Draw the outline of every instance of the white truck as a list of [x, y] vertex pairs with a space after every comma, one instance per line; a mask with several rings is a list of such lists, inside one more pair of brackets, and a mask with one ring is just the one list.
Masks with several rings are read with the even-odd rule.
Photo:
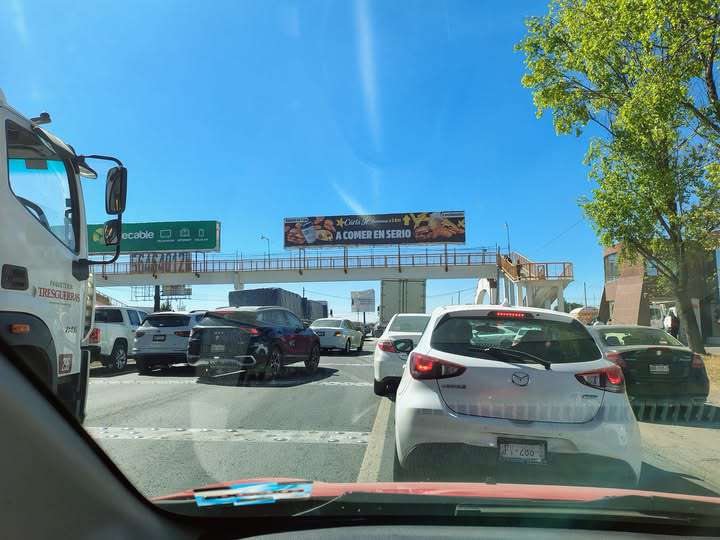
[[[0, 90], [0, 337], [16, 354], [19, 361], [27, 366], [60, 400], [80, 422], [84, 419], [89, 367], [89, 352], [81, 350], [81, 342], [91, 329], [94, 307], [94, 289], [90, 275], [90, 265], [114, 262], [118, 258], [122, 213], [125, 207], [127, 171], [119, 160], [106, 156], [84, 156], [76, 154], [73, 148], [40, 127], [51, 121], [47, 112], [29, 120], [7, 104], [4, 95]], [[91, 158], [102, 166], [108, 161], [114, 164], [107, 172], [105, 191], [106, 212], [115, 217], [104, 224], [105, 244], [116, 246], [113, 258], [100, 261], [88, 259], [88, 240], [81, 177], [96, 179], [97, 174], [86, 161]]]
[[426, 280], [421, 280], [400, 279], [398, 280], [381, 280], [381, 302], [379, 306], [379, 318], [380, 324], [384, 327], [396, 313], [425, 313], [426, 309]]
[[107, 368], [117, 371], [126, 369], [128, 357], [131, 353], [133, 346], [137, 329], [148, 315], [145, 311], [129, 307], [111, 306], [97, 306], [95, 310], [94, 323], [87, 340], [83, 342], [83, 347], [91, 351], [91, 361], [99, 361]]

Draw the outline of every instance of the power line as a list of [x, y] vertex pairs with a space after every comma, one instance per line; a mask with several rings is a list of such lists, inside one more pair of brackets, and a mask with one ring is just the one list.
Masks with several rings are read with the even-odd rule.
[[537, 249], [538, 251], [543, 249], [552, 243], [571, 230], [579, 224], [584, 221], [585, 217], [580, 217], [578, 220], [556, 235], [549, 240]]

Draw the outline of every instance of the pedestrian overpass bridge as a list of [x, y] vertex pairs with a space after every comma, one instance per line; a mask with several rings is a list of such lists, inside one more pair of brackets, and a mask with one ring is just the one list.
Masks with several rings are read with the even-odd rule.
[[453, 279], [478, 279], [478, 288], [475, 299], [477, 303], [499, 302], [506, 298], [512, 305], [548, 307], [555, 301], [562, 307], [562, 291], [572, 280], [572, 264], [567, 262], [532, 262], [516, 252], [508, 256], [488, 250], [469, 251], [454, 250], [442, 252], [424, 252], [389, 254], [376, 254], [308, 255], [300, 251], [293, 257], [238, 258], [210, 258], [198, 256], [171, 269], [164, 263], [139, 263], [135, 261], [121, 261], [94, 268], [96, 285], [100, 287], [164, 285], [200, 285], [219, 284], [232, 285], [237, 291], [247, 284], [355, 281]]

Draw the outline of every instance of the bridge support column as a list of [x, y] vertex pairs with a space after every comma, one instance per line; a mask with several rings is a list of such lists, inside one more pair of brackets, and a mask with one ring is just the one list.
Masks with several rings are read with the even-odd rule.
[[504, 281], [504, 293], [505, 297], [510, 305], [514, 306], [519, 305], [515, 285], [512, 280], [505, 276]]
[[239, 274], [235, 274], [233, 278], [233, 282], [234, 290], [243, 290], [244, 288], [244, 283], [242, 282]]
[[561, 284], [557, 286], [557, 311], [564, 312], [565, 308], [564, 303], [564, 288], [562, 284]]

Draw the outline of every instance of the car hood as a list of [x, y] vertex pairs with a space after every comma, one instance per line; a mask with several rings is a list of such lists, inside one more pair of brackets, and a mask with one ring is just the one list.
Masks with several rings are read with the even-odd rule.
[[[500, 484], [437, 482], [386, 482], [336, 483], [309, 481], [304, 479], [275, 477], [260, 477], [210, 484], [197, 489], [222, 489], [236, 484], [276, 482], [275, 483], [312, 483], [310, 496], [314, 498], [332, 498], [355, 492], [387, 494], [423, 495], [485, 499], [507, 499], [547, 501], [591, 502], [613, 497], [632, 496], [652, 498], [659, 497], [681, 501], [694, 501], [715, 504], [720, 508], [720, 497], [689, 495], [630, 489], [574, 486], [523, 484]], [[191, 489], [153, 498], [152, 501], [163, 501], [193, 499], [195, 491]]]

